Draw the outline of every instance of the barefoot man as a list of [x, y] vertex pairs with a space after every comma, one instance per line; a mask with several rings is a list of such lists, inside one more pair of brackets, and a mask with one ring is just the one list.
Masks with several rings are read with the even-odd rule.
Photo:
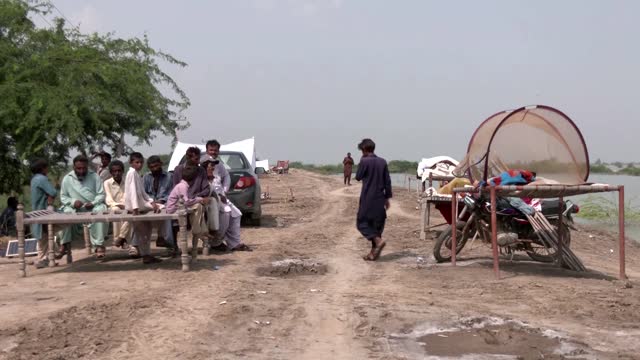
[[362, 153], [362, 157], [358, 166], [356, 177], [356, 181], [362, 181], [362, 186], [357, 217], [357, 228], [365, 238], [371, 242], [371, 249], [370, 253], [364, 256], [364, 260], [371, 261], [377, 260], [386, 244], [382, 239], [382, 234], [384, 229], [386, 218], [386, 211], [389, 207], [389, 200], [392, 196], [391, 181], [386, 161], [382, 158], [378, 157], [374, 154], [375, 148], [375, 143], [369, 138], [363, 140], [357, 147]]

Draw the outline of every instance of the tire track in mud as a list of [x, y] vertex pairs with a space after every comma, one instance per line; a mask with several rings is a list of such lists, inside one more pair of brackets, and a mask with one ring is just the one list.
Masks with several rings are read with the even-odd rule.
[[316, 285], [323, 292], [321, 296], [312, 296], [304, 306], [309, 314], [308, 324], [295, 333], [311, 333], [315, 335], [309, 339], [300, 358], [305, 359], [330, 358], [341, 357], [348, 353], [351, 358], [368, 358], [367, 351], [356, 339], [356, 330], [358, 319], [353, 316], [353, 291], [368, 274], [368, 267], [364, 266], [358, 255], [358, 242], [360, 236], [355, 227], [355, 213], [350, 213], [350, 206], [357, 202], [357, 197], [350, 194], [345, 194], [345, 188], [334, 190], [327, 186], [322, 186], [323, 195], [329, 210], [323, 216], [319, 218], [315, 226], [326, 229], [328, 225], [333, 224], [330, 231], [336, 234], [334, 244], [331, 248], [324, 249], [324, 254], [327, 258], [327, 264], [330, 270]]

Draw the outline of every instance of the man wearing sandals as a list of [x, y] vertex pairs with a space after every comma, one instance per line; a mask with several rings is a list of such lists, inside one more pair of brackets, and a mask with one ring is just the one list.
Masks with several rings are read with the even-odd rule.
[[373, 261], [377, 260], [386, 244], [382, 239], [382, 234], [384, 229], [386, 218], [386, 211], [390, 205], [389, 201], [392, 195], [391, 181], [386, 161], [382, 158], [378, 157], [374, 154], [375, 148], [375, 143], [370, 139], [363, 139], [358, 148], [362, 153], [362, 157], [358, 166], [356, 177], [356, 181], [362, 181], [362, 186], [357, 217], [357, 228], [365, 238], [371, 242], [371, 251], [362, 258], [368, 261]]
[[200, 171], [199, 167], [194, 165], [187, 165], [182, 168], [181, 174], [182, 180], [175, 185], [168, 198], [166, 205], [166, 213], [173, 214], [178, 210], [180, 198], [184, 201], [184, 206], [191, 211], [188, 216], [192, 234], [196, 239], [207, 234], [208, 230], [204, 217], [205, 207], [208, 203], [209, 199], [198, 196], [192, 197], [189, 194], [189, 190], [196, 180]]
[[[88, 169], [89, 161], [87, 157], [83, 155], [78, 155], [73, 160], [73, 170], [64, 177], [61, 185], [60, 198], [62, 205], [61, 210], [66, 213], [99, 212], [107, 210], [105, 202], [105, 193], [102, 181], [98, 174]], [[108, 223], [101, 222], [88, 225], [90, 232], [90, 239], [93, 246], [98, 257], [103, 257], [105, 252], [104, 241], [108, 231]], [[67, 228], [61, 232], [61, 241], [62, 249], [56, 258], [61, 258], [69, 252], [73, 234], [83, 234], [83, 227], [80, 223]]]
[[[216, 167], [225, 165], [220, 164], [219, 160], [207, 154], [203, 154], [200, 159], [201, 165], [206, 171], [211, 191], [211, 200], [210, 205], [217, 203], [215, 207], [209, 206], [208, 213], [208, 217], [218, 216], [219, 222], [219, 227], [215, 233], [218, 240], [227, 242], [225, 246], [229, 251], [253, 251], [250, 247], [243, 243], [240, 238], [241, 212], [234, 204], [227, 199], [225, 188], [220, 178], [216, 174]], [[215, 246], [214, 244], [213, 249], [219, 249], [221, 245]]]
[[[31, 171], [33, 174], [31, 181], [31, 200], [32, 210], [43, 210], [48, 209], [53, 210], [53, 203], [58, 192], [48, 179], [48, 164], [46, 160], [42, 159], [36, 159], [31, 165]], [[31, 224], [31, 230], [32, 236], [37, 239], [38, 243], [37, 249], [38, 253], [38, 258], [34, 265], [38, 268], [45, 268], [49, 263], [47, 256], [48, 252], [48, 237], [46, 233], [48, 229], [40, 224]]]
[[[125, 209], [124, 203], [125, 199], [125, 184], [123, 180], [124, 168], [124, 164], [118, 160], [114, 160], [109, 165], [109, 169], [111, 177], [104, 182], [104, 186], [106, 195], [106, 203], [110, 210], [121, 211]], [[131, 223], [127, 221], [114, 223], [114, 246], [124, 248], [126, 243], [130, 243], [132, 233], [131, 230]]]
[[[165, 206], [158, 204], [151, 200], [145, 191], [142, 177], [139, 173], [144, 165], [144, 159], [140, 152], [135, 152], [130, 155], [130, 167], [127, 174], [125, 182], [125, 209], [136, 216], [151, 211], [156, 212]], [[161, 262], [161, 260], [151, 255], [151, 245], [150, 245], [152, 229], [154, 222], [146, 221], [133, 221], [133, 229], [137, 238], [139, 253], [142, 257], [143, 264], [149, 264]]]
[[[150, 198], [155, 202], [159, 204], [166, 204], [169, 195], [173, 187], [172, 176], [163, 170], [163, 163], [160, 157], [156, 155], [152, 155], [147, 160], [147, 167], [149, 172], [143, 176], [143, 180], [145, 191]], [[172, 229], [172, 220], [168, 220], [158, 223], [157, 229], [158, 235], [156, 242], [156, 247], [163, 247], [168, 248], [168, 255], [172, 257], [177, 254], [177, 244], [173, 236]]]

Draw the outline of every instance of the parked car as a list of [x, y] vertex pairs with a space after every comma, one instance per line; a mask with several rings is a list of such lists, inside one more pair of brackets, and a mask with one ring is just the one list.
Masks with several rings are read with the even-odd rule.
[[[261, 189], [259, 179], [250, 163], [242, 152], [228, 151], [220, 151], [219, 158], [222, 162], [228, 171], [230, 176], [230, 188], [227, 194], [228, 199], [237, 207], [242, 211], [244, 221], [251, 225], [259, 226], [261, 222]], [[186, 161], [186, 156], [179, 162], [183, 165]]]
[[261, 221], [261, 189], [259, 179], [250, 163], [242, 152], [220, 151], [219, 157], [230, 174], [231, 180], [230, 189], [227, 195], [229, 199], [241, 210], [246, 221], [252, 225], [259, 226]]

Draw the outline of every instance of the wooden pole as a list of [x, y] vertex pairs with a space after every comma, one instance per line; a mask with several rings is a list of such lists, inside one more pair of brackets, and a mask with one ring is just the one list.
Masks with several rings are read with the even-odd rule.
[[26, 277], [25, 245], [24, 220], [24, 207], [21, 203], [18, 205], [18, 209], [16, 213], [16, 222], [18, 242], [19, 264], [19, 275], [22, 277]]
[[[428, 203], [427, 201], [427, 227], [430, 227], [430, 219], [431, 207], [431, 203]], [[429, 175], [429, 188], [433, 187], [432, 186], [433, 179], [432, 178], [433, 174], [431, 172]]]
[[451, 243], [451, 251], [452, 253], [451, 258], [451, 262], [452, 266], [456, 267], [456, 260], [457, 238], [457, 204], [456, 193], [452, 191], [452, 204], [451, 202], [452, 213], [451, 228], [452, 226], [451, 235], [452, 236]]
[[563, 257], [564, 259], [563, 252], [564, 243], [563, 234], [563, 227], [564, 223], [563, 218], [563, 209], [564, 201], [562, 196], [559, 197], [559, 204], [558, 223], [557, 227], [558, 237], [558, 250], [556, 254], [556, 261], [561, 268], [563, 265]]
[[500, 279], [499, 266], [498, 252], [497, 237], [497, 231], [496, 198], [496, 191], [495, 186], [491, 186], [490, 189], [491, 211], [491, 236], [492, 244], [494, 272], [496, 277], [496, 279]]
[[208, 256], [209, 254], [209, 236], [207, 235], [201, 238], [203, 243], [203, 256]]
[[91, 255], [92, 251], [92, 245], [90, 241], [89, 225], [87, 224], [83, 224], [83, 230], [85, 247], [88, 255]]
[[54, 245], [55, 247], [54, 238], [54, 225], [52, 224], [47, 224], [48, 228], [47, 230], [48, 236], [48, 248], [47, 255], [49, 262], [49, 267], [53, 267], [57, 264], [55, 262], [55, 258]]
[[420, 202], [421, 217], [420, 226], [420, 239], [425, 241], [426, 237], [425, 225], [426, 209], [426, 199], [422, 198], [421, 197]]
[[619, 205], [619, 246], [619, 279], [623, 280], [627, 278], [625, 268], [625, 224], [624, 191], [624, 186], [620, 186], [619, 191], [619, 200], [618, 198]]
[[182, 271], [186, 272], [190, 270], [190, 258], [188, 250], [187, 218], [187, 213], [182, 196], [179, 200], [178, 210], [179, 218], [178, 223], [179, 221], [179, 243], [181, 251], [181, 255]]

